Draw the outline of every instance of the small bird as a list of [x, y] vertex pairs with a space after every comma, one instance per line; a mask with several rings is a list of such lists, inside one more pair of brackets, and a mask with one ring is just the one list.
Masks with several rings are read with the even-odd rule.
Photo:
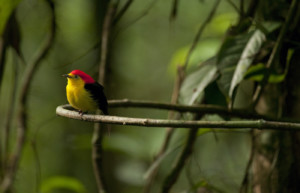
[[99, 108], [101, 110], [103, 114], [108, 115], [107, 105], [108, 107], [108, 105], [106, 97], [103, 90], [104, 89], [102, 85], [95, 81], [91, 76], [80, 70], [74, 70], [68, 74], [64, 74], [63, 76], [67, 78], [68, 82], [66, 87], [66, 91], [67, 99], [70, 105], [74, 108], [78, 110], [82, 116], [84, 112], [91, 111], [95, 111]]

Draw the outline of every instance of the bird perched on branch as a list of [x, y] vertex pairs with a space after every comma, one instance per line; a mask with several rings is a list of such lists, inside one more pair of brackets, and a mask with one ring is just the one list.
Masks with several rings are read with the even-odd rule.
[[68, 83], [66, 87], [66, 91], [67, 99], [70, 105], [74, 108], [78, 110], [81, 115], [85, 112], [90, 111], [95, 111], [99, 108], [101, 110], [103, 114], [107, 115], [108, 113], [107, 106], [108, 106], [106, 97], [103, 90], [103, 86], [98, 83], [89, 75], [79, 70], [74, 70], [68, 74], [65, 74], [62, 76], [67, 77]]

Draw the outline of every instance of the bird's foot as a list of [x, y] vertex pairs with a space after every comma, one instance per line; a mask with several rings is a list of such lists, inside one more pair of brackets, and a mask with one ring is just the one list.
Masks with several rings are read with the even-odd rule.
[[84, 113], [82, 110], [79, 110], [78, 112], [82, 117]]

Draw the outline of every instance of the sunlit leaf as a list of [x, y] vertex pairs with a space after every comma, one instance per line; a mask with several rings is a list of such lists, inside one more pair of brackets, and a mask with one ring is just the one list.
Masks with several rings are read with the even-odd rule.
[[193, 105], [196, 101], [200, 101], [203, 98], [204, 94], [204, 89], [214, 80], [215, 80], [217, 72], [217, 68], [215, 64], [215, 60], [214, 57], [203, 64], [195, 71], [189, 74], [184, 81], [181, 87], [180, 91], [180, 95], [179, 102], [183, 104]]
[[76, 193], [85, 193], [87, 192], [85, 188], [81, 182], [75, 178], [71, 177], [63, 176], [54, 176], [43, 181], [41, 186], [40, 191], [43, 193], [50, 193], [55, 192], [56, 189], [66, 189]]
[[9, 18], [13, 11], [20, 2], [22, 0], [0, 0], [0, 32], [0, 36], [2, 36], [4, 29]]
[[243, 80], [245, 74], [252, 63], [256, 54], [258, 53], [263, 43], [265, 42], [266, 38], [264, 34], [260, 30], [256, 30], [251, 37], [247, 43], [244, 49], [238, 62], [234, 73], [232, 78], [230, 87], [229, 92], [229, 97], [232, 98], [234, 90], [239, 83]]

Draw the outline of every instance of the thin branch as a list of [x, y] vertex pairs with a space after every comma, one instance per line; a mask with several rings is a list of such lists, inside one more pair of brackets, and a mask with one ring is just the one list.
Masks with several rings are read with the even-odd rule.
[[291, 130], [300, 131], [300, 123], [287, 122], [271, 121], [267, 121], [262, 119], [256, 120], [232, 121], [200, 121], [178, 120], [152, 119], [144, 118], [135, 118], [115, 116], [89, 114], [82, 115], [75, 111], [68, 105], [61, 105], [56, 108], [56, 114], [65, 117], [85, 121], [102, 123], [122, 125], [142, 126], [147, 127], [163, 127], [186, 128], [196, 129], [199, 128], [212, 128], [243, 129], [256, 128], [260, 130], [275, 130], [286, 131]]
[[268, 60], [266, 66], [266, 71], [260, 85], [256, 88], [252, 101], [253, 101], [253, 106], [254, 108], [257, 104], [263, 91], [264, 86], [266, 85], [269, 79], [270, 74], [271, 70], [272, 69], [275, 62], [275, 58], [276, 58], [280, 50], [286, 34], [291, 23], [294, 18], [295, 13], [296, 15], [297, 6], [297, 2], [299, 5], [300, 1], [296, 0], [293, 0], [292, 2], [285, 21], [281, 29], [278, 37], [274, 47]]
[[251, 133], [251, 147], [250, 154], [245, 170], [244, 177], [242, 181], [241, 187], [240, 188], [239, 193], [248, 193], [249, 176], [250, 169], [253, 162], [254, 157], [255, 153], [256, 145], [256, 134], [255, 130], [252, 130]]
[[191, 47], [190, 48], [186, 57], [185, 62], [183, 66], [185, 67], [183, 68], [186, 68], [189, 62], [191, 56], [194, 50], [195, 49], [198, 42], [207, 24], [210, 22], [214, 15], [220, 2], [220, 0], [216, 0], [215, 4], [214, 4], [212, 9], [207, 17], [200, 27], [196, 35]]
[[140, 20], [147, 15], [158, 0], [153, 0], [147, 8], [139, 15], [134, 19], [118, 29], [115, 33], [113, 38], [111, 39], [115, 40], [117, 36], [118, 36], [120, 32], [125, 30]]
[[232, 0], [227, 0], [227, 1], [234, 9], [234, 11], [235, 9], [237, 13], [241, 14], [239, 9], [234, 3]]
[[14, 113], [15, 107], [16, 98], [17, 90], [17, 85], [18, 73], [16, 61], [14, 63], [13, 69], [14, 67], [14, 77], [12, 85], [11, 97], [9, 103], [9, 108], [6, 114], [6, 118], [4, 122], [4, 135], [3, 142], [4, 140], [3, 147], [3, 165], [5, 169], [7, 162], [8, 151], [10, 136], [11, 125]]
[[170, 16], [170, 21], [173, 21], [177, 16], [178, 8], [178, 4], [179, 0], [173, 0], [172, 8]]
[[175, 166], [172, 170], [170, 174], [168, 175], [163, 183], [162, 188], [162, 193], [166, 193], [170, 192], [172, 186], [174, 185], [178, 178], [182, 169], [184, 166], [188, 158], [189, 158], [193, 151], [193, 147], [196, 140], [197, 136], [198, 129], [191, 129], [189, 132], [188, 138], [184, 148]]
[[120, 11], [115, 17], [113, 21], [113, 24], [111, 25], [116, 25], [122, 17], [126, 12], [133, 2], [133, 0], [127, 0], [127, 1]]
[[15, 150], [11, 158], [10, 163], [5, 174], [4, 179], [1, 185], [1, 189], [0, 189], [2, 193], [10, 192], [19, 163], [24, 146], [25, 141], [26, 137], [27, 127], [27, 119], [26, 115], [27, 103], [27, 98], [30, 85], [34, 74], [41, 61], [45, 58], [49, 51], [52, 45], [54, 39], [56, 27], [55, 22], [55, 16], [54, 5], [51, 0], [45, 1], [48, 3], [51, 9], [51, 25], [49, 34], [41, 48], [38, 51], [31, 63], [29, 63], [24, 74], [23, 80], [20, 87], [20, 93], [18, 103], [19, 110], [18, 115], [18, 123], [17, 140]]
[[151, 108], [155, 109], [168, 110], [177, 111], [182, 113], [187, 112], [207, 114], [216, 114], [223, 115], [229, 117], [236, 117], [250, 119], [257, 119], [274, 120], [272, 121], [279, 120], [288, 122], [292, 121], [293, 122], [297, 122], [297, 120], [291, 120], [283, 118], [280, 119], [255, 113], [250, 112], [248, 109], [234, 109], [230, 110], [224, 107], [216, 105], [205, 104], [195, 105], [187, 105], [167, 103], [150, 101], [142, 100], [135, 100], [124, 99], [120, 100], [110, 100], [108, 101], [109, 107], [113, 108], [114, 107], [122, 107], [127, 108], [125, 107], [142, 108]]
[[116, 11], [116, 4], [112, 3], [109, 3], [106, 14], [104, 18], [103, 29], [102, 28], [101, 47], [100, 62], [99, 67], [99, 83], [103, 85], [104, 85], [105, 81], [105, 74], [107, 62], [109, 41], [111, 30], [112, 23], [113, 21], [113, 17]]
[[[174, 83], [173, 91], [171, 101], [171, 105], [176, 105], [176, 104], [178, 100], [180, 88], [184, 79], [185, 75], [185, 72], [183, 67], [179, 65], [177, 68], [177, 72], [176, 79]], [[171, 127], [167, 127], [166, 130], [165, 138], [161, 147], [153, 162], [154, 163], [162, 157], [165, 153], [169, 145], [169, 144], [174, 132], [174, 128]], [[149, 193], [152, 186], [152, 184], [154, 181], [154, 179], [158, 171], [158, 167], [157, 167], [151, 172], [153, 173], [149, 174], [149, 177], [144, 187], [144, 193]], [[173, 111], [169, 111], [168, 118], [169, 119], [173, 119], [174, 117], [174, 113]], [[150, 105], [156, 105], [153, 103], [147, 103], [147, 102], [142, 105], [152, 104]], [[173, 110], [171, 109], [170, 109], [169, 110]]]
[[240, 17], [243, 17], [244, 15], [244, 0], [240, 0]]
[[[114, 20], [114, 16], [117, 10], [117, 4], [119, 3], [110, 2], [107, 7], [102, 29], [101, 44], [101, 50], [100, 57], [98, 82], [104, 86], [106, 77], [107, 61], [109, 50], [110, 36], [112, 28], [112, 24]], [[103, 136], [102, 125], [98, 124], [100, 123], [95, 123], [94, 127], [94, 131], [92, 139], [92, 163], [93, 165], [95, 178], [99, 193], [108, 192], [108, 187], [106, 183], [104, 175], [103, 162], [103, 150], [102, 146]]]

